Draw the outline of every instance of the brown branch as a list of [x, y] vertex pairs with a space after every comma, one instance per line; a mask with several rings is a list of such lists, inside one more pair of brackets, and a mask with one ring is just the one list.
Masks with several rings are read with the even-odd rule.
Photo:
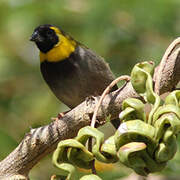
[[101, 104], [106, 95], [107, 95], [114, 86], [115, 85], [120, 81], [125, 80], [127, 81], [125, 82], [129, 82], [130, 80], [130, 76], [124, 75], [126, 76], [121, 76], [110, 83], [110, 85], [106, 87], [106, 88], [102, 94], [99, 101], [98, 102], [94, 110], [93, 116], [91, 122], [91, 126], [94, 127], [95, 127], [96, 117]]
[[[67, 113], [59, 120], [53, 122], [48, 125], [33, 129], [27, 134], [22, 141], [14, 151], [7, 156], [4, 160], [0, 162], [0, 179], [22, 179], [28, 179], [28, 175], [30, 170], [45, 156], [49, 153], [55, 150], [57, 143], [62, 140], [74, 137], [77, 133], [79, 129], [85, 126], [90, 124], [91, 118], [93, 114], [94, 110], [96, 106], [96, 102], [94, 98], [90, 98], [72, 110]], [[163, 57], [163, 63], [161, 62], [159, 66], [154, 75], [155, 84], [156, 92], [162, 93], [167, 92], [172, 90], [180, 80], [180, 75], [178, 67], [180, 67], [180, 62], [179, 49], [171, 50], [167, 49], [168, 53], [167, 59]], [[105, 97], [98, 111], [97, 116], [98, 121], [102, 122], [110, 114], [112, 119], [118, 118], [118, 116], [121, 110], [121, 105], [122, 101], [129, 97], [139, 97], [134, 90], [130, 82], [128, 82], [125, 86], [105, 96]], [[180, 37], [175, 41], [178, 45], [180, 41]], [[168, 81], [164, 81], [164, 79], [168, 79]], [[170, 68], [168, 71], [165, 69]], [[168, 73], [171, 72], [171, 75]]]
[[160, 63], [160, 65], [156, 68], [156, 72], [154, 76], [155, 84], [155, 92], [158, 94], [163, 94], [163, 93], [172, 91], [180, 80], [179, 78], [180, 74], [180, 52], [180, 37], [179, 37], [172, 42], [167, 49]]

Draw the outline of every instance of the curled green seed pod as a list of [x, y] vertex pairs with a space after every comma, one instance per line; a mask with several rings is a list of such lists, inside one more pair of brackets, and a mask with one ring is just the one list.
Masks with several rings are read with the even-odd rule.
[[157, 144], [154, 138], [155, 136], [155, 128], [152, 126], [140, 120], [131, 120], [133, 121], [129, 121], [122, 123], [116, 132], [114, 136], [115, 139], [116, 149], [118, 151], [120, 147], [128, 143], [133, 142], [144, 142], [147, 146], [147, 150], [150, 155], [152, 155], [153, 154], [155, 149], [157, 146]]
[[100, 149], [101, 154], [106, 158], [101, 158], [103, 159], [99, 158], [98, 160], [102, 161], [100, 162], [110, 163], [114, 163], [118, 161], [119, 159], [118, 160], [116, 149], [114, 140], [114, 136], [109, 137], [106, 141], [105, 139], [105, 141], [102, 145]]
[[152, 124], [152, 117], [155, 112], [161, 103], [161, 100], [159, 96], [155, 93], [154, 93], [153, 89], [153, 85], [152, 76], [154, 69], [154, 64], [151, 63], [153, 62], [142, 62], [144, 63], [139, 63], [135, 65], [131, 73], [131, 82], [133, 86], [133, 87], [139, 95], [143, 96], [146, 101], [151, 104], [153, 104], [153, 107], [150, 113], [149, 114], [148, 123], [151, 124]]
[[179, 107], [176, 106], [171, 104], [167, 104], [169, 105], [160, 106], [154, 115], [153, 119], [154, 123], [154, 127], [156, 128], [156, 140], [159, 141], [159, 139], [162, 139], [162, 137], [167, 129], [170, 129], [175, 135], [180, 132], [180, 111]]
[[[105, 158], [100, 152], [100, 147], [101, 145], [104, 141], [104, 134], [95, 128], [94, 128], [90, 126], [87, 126], [79, 130], [78, 134], [76, 138], [76, 140], [77, 140], [82, 143], [85, 144], [86, 144], [87, 141], [90, 137], [94, 139], [95, 141], [95, 143], [92, 148], [92, 152], [94, 156], [98, 159]], [[105, 159], [104, 160], [105, 162]]]
[[128, 143], [120, 147], [119, 152], [118, 150], [118, 155], [121, 162], [127, 166], [133, 168], [137, 173], [142, 175], [145, 176], [147, 175], [147, 171], [146, 173], [144, 170], [146, 166], [145, 162], [138, 156], [137, 157], [137, 152], [142, 152], [145, 148], [146, 150], [146, 144], [139, 142], [130, 142], [132, 143]]
[[151, 156], [147, 153], [146, 149], [147, 147], [145, 143], [139, 142], [131, 142], [121, 147], [118, 152], [118, 155], [121, 162], [129, 167], [131, 167], [137, 173], [143, 176], [147, 176], [149, 173], [156, 172], [161, 170], [165, 167], [166, 163], [158, 163], [153, 160]]
[[165, 162], [171, 159], [172, 159], [176, 152], [177, 148], [177, 142], [176, 144], [177, 138], [176, 139], [177, 134], [180, 132], [180, 110], [179, 106], [180, 98], [180, 91], [173, 91], [167, 96], [165, 100], [165, 104], [162, 106], [160, 106], [154, 115], [153, 119], [155, 128], [156, 128], [156, 140], [159, 141], [159, 145], [156, 151], [155, 156], [157, 162]]
[[86, 126], [86, 127], [81, 128], [78, 133], [78, 134], [75, 139], [84, 145], [85, 145], [87, 141], [90, 137], [94, 138], [96, 142], [95, 143], [95, 147], [98, 146], [96, 147], [100, 147], [101, 144], [104, 140], [104, 134], [97, 129], [90, 126]]
[[162, 138], [163, 138], [164, 134], [167, 130], [171, 130], [175, 136], [176, 135], [180, 132], [180, 119], [173, 113], [165, 113], [167, 114], [162, 114], [162, 116], [157, 120], [155, 122], [154, 126], [156, 130], [156, 136], [155, 138], [156, 140], [158, 144]]
[[[61, 141], [58, 145], [58, 146], [54, 153], [53, 154], [53, 162], [59, 162], [57, 163], [64, 162], [70, 162], [80, 167], [82, 167], [88, 169], [91, 167], [91, 162], [94, 158], [93, 154], [87, 150], [85, 146], [84, 146], [79, 142], [76, 140], [72, 139], [68, 139], [68, 140]], [[73, 154], [71, 153], [73, 150]]]
[[157, 110], [155, 114], [153, 116], [153, 124], [164, 114], [170, 113], [174, 113], [180, 120], [180, 108], [174, 105], [170, 104], [167, 105], [161, 106], [157, 109]]
[[152, 92], [150, 94], [149, 91], [152, 91], [152, 83], [151, 77], [154, 71], [154, 64], [151, 62], [143, 62], [135, 65], [131, 73], [131, 82], [133, 86], [137, 93], [144, 97], [149, 102], [154, 103], [155, 101], [155, 97], [154, 97]]
[[124, 100], [122, 104], [122, 110], [123, 110], [120, 114], [119, 116], [120, 120], [125, 121], [136, 119], [139, 119], [146, 122], [146, 116], [144, 110], [145, 105], [138, 99], [132, 98], [128, 98]]
[[[74, 166], [68, 163], [59, 163], [55, 160], [54, 159], [53, 163], [58, 169], [59, 167], [59, 174], [61, 174], [61, 176], [65, 176], [66, 178], [66, 180], [74, 180], [76, 176], [76, 170]], [[58, 177], [57, 175], [56, 177]]]
[[[102, 162], [109, 163], [116, 162], [118, 158], [117, 157], [115, 151], [115, 147], [113, 139], [107, 140], [105, 144], [103, 146], [104, 138], [104, 134], [97, 129], [90, 126], [87, 126], [79, 130], [77, 137], [76, 136], [76, 140], [77, 140], [83, 144], [85, 145], [87, 141], [90, 137], [94, 139], [95, 141], [95, 142], [92, 148], [92, 152], [96, 159]], [[102, 149], [102, 153], [101, 151]]]
[[167, 130], [164, 134], [164, 135], [160, 144], [159, 143], [158, 149], [157, 149], [155, 154], [155, 158], [157, 162], [166, 162], [171, 159], [172, 159], [175, 154], [177, 150], [176, 136], [175, 136], [171, 130]]
[[176, 90], [172, 92], [165, 98], [165, 104], [172, 104], [180, 108], [180, 90]]

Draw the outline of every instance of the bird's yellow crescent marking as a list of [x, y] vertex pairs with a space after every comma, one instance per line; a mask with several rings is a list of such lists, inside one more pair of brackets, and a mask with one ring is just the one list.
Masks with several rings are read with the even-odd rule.
[[44, 53], [40, 51], [40, 61], [42, 62], [46, 60], [47, 61], [52, 62], [56, 62], [61, 61], [67, 58], [71, 55], [71, 53], [75, 51], [76, 46], [77, 42], [67, 36], [63, 35], [61, 31], [58, 28], [54, 27], [49, 27], [52, 29], [56, 32], [56, 34], [59, 38], [59, 42], [50, 50], [46, 53]]

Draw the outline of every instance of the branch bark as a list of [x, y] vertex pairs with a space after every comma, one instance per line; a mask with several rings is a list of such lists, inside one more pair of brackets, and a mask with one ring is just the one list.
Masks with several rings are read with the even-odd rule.
[[[15, 150], [8, 155], [4, 160], [0, 162], [0, 179], [22, 179], [28, 179], [28, 175], [30, 170], [45, 156], [56, 148], [58, 142], [62, 140], [74, 137], [77, 133], [79, 129], [87, 125], [90, 125], [92, 116], [97, 102], [94, 98], [88, 98], [88, 99], [69, 112], [65, 114], [65, 116], [59, 120], [53, 122], [48, 125], [44, 126], [34, 129], [30, 130], [30, 132], [26, 134], [24, 138]], [[177, 48], [180, 43], [180, 38], [177, 38], [168, 48], [165, 53], [159, 66], [157, 67], [154, 75], [155, 87], [156, 92], [160, 94], [171, 91], [177, 84], [180, 80], [180, 48]], [[109, 115], [111, 115], [111, 120], [112, 120], [118, 117], [121, 110], [121, 104], [126, 98], [131, 97], [140, 98], [134, 90], [130, 82], [129, 82], [121, 88], [105, 96], [97, 115], [97, 119], [103, 124], [105, 118]], [[98, 99], [101, 97], [95, 97]]]

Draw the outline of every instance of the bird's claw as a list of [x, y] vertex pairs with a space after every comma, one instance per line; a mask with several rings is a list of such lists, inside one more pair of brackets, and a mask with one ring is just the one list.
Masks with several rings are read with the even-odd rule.
[[[91, 104], [96, 104], [98, 102], [98, 98], [94, 96], [88, 96], [87, 98], [86, 96], [85, 102], [86, 100], [86, 104], [87, 106]], [[96, 102], [93, 102], [94, 101]]]
[[51, 120], [56, 121], [57, 121], [64, 117], [64, 116], [66, 112], [60, 112], [62, 113], [58, 113], [57, 117], [52, 117]]

